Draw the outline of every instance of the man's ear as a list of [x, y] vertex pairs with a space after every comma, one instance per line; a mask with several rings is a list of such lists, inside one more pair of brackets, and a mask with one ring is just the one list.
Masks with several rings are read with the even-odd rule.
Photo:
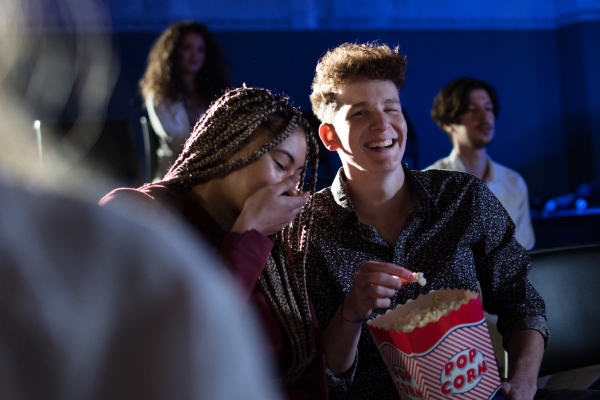
[[324, 144], [327, 149], [331, 151], [335, 151], [340, 148], [340, 145], [338, 144], [336, 139], [335, 128], [332, 124], [325, 123], [320, 125], [319, 130], [319, 135]]
[[454, 133], [455, 129], [454, 129], [453, 125], [449, 124], [444, 124], [442, 125], [444, 130], [447, 134], [452, 135]]

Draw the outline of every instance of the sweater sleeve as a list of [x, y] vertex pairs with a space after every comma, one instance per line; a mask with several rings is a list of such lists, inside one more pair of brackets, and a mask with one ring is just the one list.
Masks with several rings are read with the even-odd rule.
[[244, 233], [228, 233], [219, 247], [219, 251], [229, 264], [234, 274], [240, 282], [243, 290], [242, 298], [248, 300], [257, 282], [265, 267], [269, 255], [273, 247], [273, 242], [266, 236], [254, 229]]

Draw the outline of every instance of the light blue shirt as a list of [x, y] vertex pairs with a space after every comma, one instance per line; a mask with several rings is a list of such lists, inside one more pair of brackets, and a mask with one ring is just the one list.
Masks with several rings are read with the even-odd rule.
[[[492, 191], [504, 207], [512, 219], [516, 226], [515, 238], [525, 249], [529, 250], [533, 248], [535, 244], [535, 238], [530, 215], [527, 185], [521, 175], [517, 172], [509, 168], [495, 162], [488, 156], [488, 176], [484, 182], [488, 188]], [[465, 167], [454, 148], [449, 156], [441, 159], [425, 169], [433, 169], [452, 170], [466, 172]]]

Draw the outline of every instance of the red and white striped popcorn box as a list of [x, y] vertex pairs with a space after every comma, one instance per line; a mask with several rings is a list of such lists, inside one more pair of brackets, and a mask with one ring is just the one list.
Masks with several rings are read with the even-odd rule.
[[[441, 289], [421, 296], [381, 315], [367, 323], [369, 329], [403, 400], [429, 399], [451, 399], [472, 400], [491, 399], [498, 391], [501, 385], [498, 369], [480, 299], [477, 293], [470, 291]], [[470, 299], [468, 303], [442, 317], [436, 322], [431, 322], [422, 327], [416, 327], [410, 332], [401, 332], [385, 329], [383, 327], [404, 316], [414, 309], [423, 309], [433, 306], [436, 295], [440, 295], [442, 300]]]

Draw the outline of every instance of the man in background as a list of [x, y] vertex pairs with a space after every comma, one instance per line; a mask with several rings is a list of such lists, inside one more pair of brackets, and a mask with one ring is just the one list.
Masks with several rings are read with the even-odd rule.
[[427, 168], [468, 172], [482, 180], [500, 201], [516, 225], [515, 237], [520, 244], [528, 250], [532, 249], [536, 243], [530, 216], [527, 185], [521, 175], [517, 172], [493, 161], [487, 153], [487, 148], [495, 137], [495, 123], [499, 110], [499, 105], [496, 92], [490, 84], [481, 80], [465, 77], [461, 77], [447, 84], [435, 97], [431, 112], [431, 117], [441, 130], [447, 134], [453, 146], [453, 150], [449, 156], [439, 160]]

